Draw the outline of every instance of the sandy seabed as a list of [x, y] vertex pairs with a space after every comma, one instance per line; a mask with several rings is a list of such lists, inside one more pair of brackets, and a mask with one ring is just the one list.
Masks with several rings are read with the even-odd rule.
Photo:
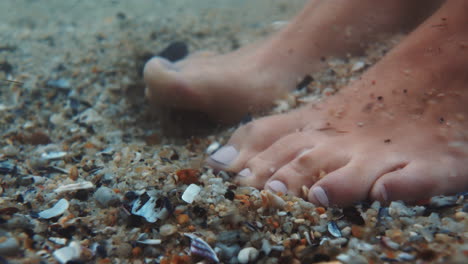
[[[274, 30], [271, 22], [289, 19], [305, 1], [267, 0], [245, 1], [209, 0], [191, 1], [146, 0], [126, 1], [66, 1], [2, 0], [0, 7], [0, 263], [298, 263], [388, 263], [397, 262], [420, 263], [466, 263], [468, 256], [468, 206], [464, 195], [433, 197], [426, 205], [410, 206], [398, 201], [382, 207], [378, 202], [360, 204], [347, 208], [319, 208], [299, 198], [275, 194], [233, 184], [229, 173], [215, 173], [204, 165], [207, 147], [225, 142], [234, 129], [209, 126], [202, 117], [150, 109], [145, 102], [141, 72], [145, 61], [176, 42], [183, 43], [190, 51], [207, 50], [226, 52], [262, 37]], [[399, 36], [374, 44], [364, 56], [329, 61], [330, 68], [314, 75], [313, 82], [278, 102], [272, 113], [279, 113], [331, 94], [364, 71], [393, 46]]]

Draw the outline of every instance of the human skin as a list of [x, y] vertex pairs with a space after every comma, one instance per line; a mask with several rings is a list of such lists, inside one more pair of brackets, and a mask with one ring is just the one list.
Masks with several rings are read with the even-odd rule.
[[[215, 168], [238, 172], [236, 180], [240, 183], [279, 192], [300, 195], [306, 190], [305, 197], [315, 204], [344, 206], [367, 199], [385, 202], [398, 199], [414, 201], [439, 194], [450, 194], [468, 189], [468, 121], [468, 73], [468, 1], [454, 0], [446, 2], [379, 62], [362, 75], [360, 79], [341, 89], [336, 95], [285, 114], [263, 118], [247, 124], [236, 131], [226, 145], [209, 158], [208, 163]], [[309, 72], [316, 66], [308, 68], [303, 55], [299, 61], [293, 54], [302, 50], [294, 48], [294, 52], [284, 54], [284, 60], [291, 59], [285, 74], [291, 69], [295, 73], [304, 66]], [[400, 27], [390, 22], [382, 22], [383, 26], [377, 26], [376, 31], [385, 31], [387, 23], [391, 24], [388, 31], [406, 27], [410, 22]], [[309, 56], [324, 48], [314, 41]], [[352, 38], [349, 42], [351, 52], [360, 49], [360, 45], [353, 45]], [[319, 3], [309, 8], [326, 8], [329, 2]], [[146, 79], [151, 89], [152, 71], [147, 71]], [[323, 23], [341, 23], [326, 20], [332, 13], [328, 13]], [[301, 20], [297, 18], [289, 26], [293, 26]], [[185, 76], [183, 70], [176, 73]], [[256, 59], [246, 52], [245, 56]], [[319, 29], [327, 30], [323, 24]], [[271, 78], [282, 77], [274, 74]], [[268, 81], [268, 71], [264, 77]]]

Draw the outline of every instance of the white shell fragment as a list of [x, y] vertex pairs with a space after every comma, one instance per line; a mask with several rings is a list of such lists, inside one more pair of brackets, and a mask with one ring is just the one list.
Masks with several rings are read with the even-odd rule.
[[352, 72], [358, 71], [362, 69], [363, 67], [364, 69], [365, 63], [366, 62], [360, 61], [356, 61], [358, 62], [354, 63], [351, 69]]
[[215, 141], [216, 142], [211, 143], [207, 148], [205, 152], [206, 152], [206, 154], [210, 155], [217, 151], [221, 146], [221, 144], [220, 143]]
[[55, 190], [56, 193], [69, 192], [81, 190], [92, 189], [94, 188], [94, 184], [88, 181], [82, 181], [84, 182], [75, 183], [61, 186], [56, 189]]
[[192, 203], [201, 190], [201, 189], [202, 188], [195, 184], [190, 184], [184, 192], [181, 199], [188, 203]]
[[69, 206], [69, 202], [65, 199], [61, 199], [51, 208], [43, 211], [39, 213], [39, 217], [44, 219], [48, 219], [61, 215], [67, 210]]
[[283, 198], [275, 194], [270, 191], [266, 190], [262, 190], [261, 192], [261, 196], [263, 200], [267, 201], [267, 205], [272, 208], [279, 209], [283, 209], [286, 204], [286, 203]]
[[55, 251], [54, 251], [53, 255], [55, 259], [59, 262], [63, 264], [68, 262], [69, 261], [79, 259], [81, 254], [81, 247], [79, 243], [72, 241], [69, 246], [61, 248]]
[[159, 245], [163, 242], [162, 241], [161, 239], [146, 239], [144, 240], [139, 240], [135, 242], [148, 245]]
[[153, 223], [157, 221], [159, 219], [164, 219], [168, 216], [169, 212], [164, 208], [158, 209], [160, 208], [155, 208], [157, 199], [153, 197], [152, 197], [143, 204], [142, 203], [141, 197], [135, 201], [135, 202], [132, 207], [132, 214], [141, 216], [145, 218], [147, 222]]
[[246, 263], [252, 262], [256, 260], [259, 254], [258, 250], [256, 248], [252, 247], [249, 247], [241, 249], [238, 255], [238, 259], [239, 263], [244, 264], [248, 264]]
[[219, 263], [219, 260], [215, 252], [211, 247], [210, 245], [200, 238], [193, 234], [187, 233], [183, 234], [190, 238], [191, 242], [190, 251], [192, 255], [196, 255], [204, 258], [210, 261], [217, 263]]
[[53, 160], [60, 159], [66, 156], [67, 154], [67, 152], [61, 151], [53, 151], [51, 152], [45, 152], [41, 154], [41, 158], [48, 160]]

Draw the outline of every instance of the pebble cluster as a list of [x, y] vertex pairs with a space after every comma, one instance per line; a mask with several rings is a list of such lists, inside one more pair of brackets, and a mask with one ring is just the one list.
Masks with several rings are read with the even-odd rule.
[[[142, 60], [150, 55], [140, 50], [168, 54], [170, 50], [185, 51], [178, 40], [183, 36], [185, 46], [197, 49], [205, 47], [221, 50], [234, 48], [245, 39], [253, 39], [265, 33], [265, 29], [250, 25], [241, 35], [236, 23], [205, 26], [213, 14], [208, 12], [189, 22], [171, 22], [154, 29], [154, 25], [139, 17], [117, 11], [91, 30], [80, 25], [87, 20], [68, 23], [65, 17], [51, 24], [32, 21], [25, 15], [0, 26], [0, 177], [0, 263], [233, 263], [388, 263], [397, 262], [420, 263], [465, 263], [468, 256], [468, 211], [467, 194], [435, 197], [419, 205], [410, 205], [397, 201], [385, 206], [378, 203], [361, 203], [349, 208], [319, 208], [300, 198], [234, 185], [230, 174], [223, 171], [215, 173], [202, 162], [227, 139], [234, 128], [227, 128], [212, 134], [181, 139], [174, 137], [185, 125], [175, 122], [176, 131], [164, 130], [161, 118], [150, 115], [142, 96], [141, 71]], [[399, 38], [375, 44], [365, 56], [328, 61], [330, 68], [303, 79], [297, 90], [278, 102], [272, 113], [278, 113], [330, 95], [355, 78], [385, 53]], [[277, 10], [289, 11], [287, 0]], [[96, 1], [81, 1], [88, 4]]]

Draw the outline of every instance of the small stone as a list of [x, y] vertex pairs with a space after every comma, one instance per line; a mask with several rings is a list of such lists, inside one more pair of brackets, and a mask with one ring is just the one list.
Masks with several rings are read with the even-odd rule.
[[188, 223], [190, 220], [189, 216], [186, 214], [181, 214], [177, 216], [177, 223], [181, 225]]
[[75, 181], [77, 180], [79, 175], [78, 168], [76, 166], [72, 166], [70, 169], [69, 175], [70, 179], [73, 179], [71, 180]]
[[19, 250], [20, 246], [17, 240], [17, 239], [11, 237], [1, 236], [0, 239], [0, 256], [4, 256], [13, 255]]
[[159, 231], [162, 236], [169, 236], [177, 232], [177, 227], [171, 224], [165, 224], [160, 227]]
[[95, 192], [94, 197], [100, 206], [106, 207], [118, 205], [120, 201], [120, 199], [118, 195], [111, 189], [107, 187], [103, 186], [102, 186]]
[[102, 120], [102, 118], [94, 109], [90, 108], [86, 110], [76, 117], [80, 123], [83, 123], [89, 125], [103, 121]]
[[291, 234], [292, 231], [294, 226], [292, 222], [285, 222], [282, 227], [283, 231], [288, 234]]
[[246, 263], [252, 262], [256, 260], [259, 254], [258, 250], [256, 248], [252, 247], [249, 247], [241, 249], [238, 255], [238, 259], [239, 263], [244, 264], [248, 264]]
[[467, 217], [467, 213], [465, 212], [460, 211], [455, 213], [455, 218], [457, 221], [461, 221], [465, 219]]
[[117, 256], [123, 258], [127, 258], [131, 255], [132, 251], [132, 246], [128, 243], [121, 243], [117, 248]]
[[62, 89], [67, 90], [71, 88], [71, 85], [69, 80], [65, 79], [59, 79], [55, 80], [51, 80], [47, 81], [46, 85], [49, 87], [54, 88]]

